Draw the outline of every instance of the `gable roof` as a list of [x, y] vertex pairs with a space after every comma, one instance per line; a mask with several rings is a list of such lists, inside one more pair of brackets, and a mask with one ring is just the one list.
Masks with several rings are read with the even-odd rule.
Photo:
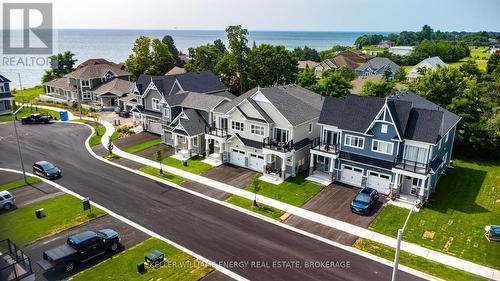
[[331, 59], [326, 59], [322, 61], [319, 65], [320, 66], [324, 69], [338, 69], [344, 67], [346, 67], [354, 70], [354, 69], [358, 67], [357, 63], [351, 59], [342, 55], [339, 55]]
[[199, 110], [210, 111], [218, 105], [225, 100], [230, 100], [223, 96], [212, 95], [208, 95], [194, 92], [180, 92], [171, 96], [167, 96], [165, 99], [167, 103], [171, 106], [181, 106], [185, 108], [197, 109]]
[[338, 53], [338, 54], [349, 58], [357, 63], [362, 63], [366, 62], [370, 59], [374, 57], [372, 56], [361, 52], [357, 52], [353, 50], [345, 50]]
[[80, 64], [75, 68], [77, 69], [82, 68], [89, 65], [105, 64], [114, 66], [115, 67], [122, 70], [125, 70], [125, 66], [124, 63], [117, 63], [111, 62], [103, 58], [98, 58], [96, 59], [89, 59]]
[[394, 75], [400, 68], [397, 64], [393, 62], [389, 59], [384, 57], [375, 57], [367, 62], [360, 66], [355, 69], [357, 71], [364, 71], [369, 68], [374, 70], [377, 71], [384, 68], [389, 67]]
[[193, 136], [204, 133], [205, 132], [205, 128], [208, 124], [208, 123], [200, 114], [197, 110], [187, 108], [182, 110], [188, 119], [181, 118], [177, 119], [179, 120], [179, 124], [184, 128], [184, 130], [188, 135]]
[[11, 82], [11, 81], [7, 79], [7, 78], [2, 75], [0, 75], [0, 82], [2, 82], [6, 83]]
[[424, 59], [422, 62], [426, 62], [430, 64], [433, 69], [437, 69], [439, 65], [440, 66], [447, 66], [447, 64], [442, 61], [438, 56], [434, 56], [436, 57], [432, 57]]
[[175, 66], [173, 68], [168, 71], [165, 75], [174, 75], [186, 73], [186, 71], [183, 67]]
[[303, 61], [298, 61], [298, 69], [301, 69], [312, 68], [316, 67], [319, 63], [314, 61], [309, 60], [305, 60]]
[[110, 93], [120, 97], [130, 93], [133, 93], [134, 89], [134, 83], [126, 80], [117, 78], [113, 78], [113, 79], [105, 83], [100, 85], [94, 89], [94, 91], [98, 96], [106, 93]]
[[73, 89], [68, 82], [68, 79], [65, 77], [61, 77], [63, 78], [58, 78], [51, 81], [50, 81], [43, 83], [43, 85], [51, 87], [65, 90], [69, 91], [73, 90]]
[[86, 80], [105, 77], [105, 76], [109, 71], [117, 75], [115, 76], [130, 76], [129, 73], [116, 67], [112, 65], [106, 64], [93, 64], [78, 68], [64, 76], [69, 77]]

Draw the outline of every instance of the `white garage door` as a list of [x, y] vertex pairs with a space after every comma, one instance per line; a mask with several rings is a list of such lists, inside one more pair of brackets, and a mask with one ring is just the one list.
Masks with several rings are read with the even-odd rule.
[[233, 149], [231, 150], [230, 159], [230, 163], [235, 165], [245, 167], [245, 153], [246, 152], [234, 149]]
[[379, 193], [388, 194], [389, 194], [390, 190], [390, 185], [391, 181], [390, 180], [390, 176], [383, 174], [369, 171], [367, 181], [367, 186], [376, 189]]
[[261, 172], [262, 172], [264, 163], [264, 156], [255, 154], [250, 154], [249, 161], [249, 168], [256, 171]]
[[341, 173], [341, 181], [348, 184], [355, 186], [361, 187], [362, 181], [362, 169], [349, 166], [343, 166]]
[[149, 122], [148, 131], [153, 133], [161, 135], [162, 127], [161, 123], [154, 120], [150, 120]]

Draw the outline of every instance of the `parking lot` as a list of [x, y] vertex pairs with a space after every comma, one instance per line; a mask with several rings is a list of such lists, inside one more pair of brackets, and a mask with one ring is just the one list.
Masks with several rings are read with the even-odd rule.
[[[350, 209], [350, 204], [354, 197], [360, 190], [359, 188], [337, 183], [333, 183], [326, 187], [302, 207], [308, 210], [312, 211], [349, 223], [362, 227], [367, 228], [376, 217], [382, 209], [384, 204], [388, 200], [383, 196], [381, 196], [378, 203], [375, 207], [369, 214], [364, 216], [352, 213]], [[296, 227], [346, 245], [351, 245], [356, 241], [357, 237], [346, 233], [308, 220], [297, 216], [292, 215], [284, 221], [287, 224]]]

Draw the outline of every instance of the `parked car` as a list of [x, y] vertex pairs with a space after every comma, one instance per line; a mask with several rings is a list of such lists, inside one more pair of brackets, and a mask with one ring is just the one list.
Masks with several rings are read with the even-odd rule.
[[118, 250], [120, 238], [119, 233], [111, 229], [102, 229], [104, 230], [92, 231], [85, 231], [75, 235], [69, 236], [65, 244], [56, 247], [48, 250], [43, 253], [43, 259], [37, 262], [40, 267], [45, 270], [61, 268], [69, 272], [73, 270], [77, 264], [81, 263], [108, 252], [114, 252]]
[[358, 214], [365, 215], [369, 213], [377, 203], [379, 198], [379, 196], [378, 192], [374, 189], [369, 187], [365, 187], [357, 194], [351, 203], [350, 206], [351, 211]]
[[54, 179], [58, 178], [62, 176], [62, 172], [61, 171], [58, 167], [51, 163], [47, 161], [39, 161], [33, 164], [33, 172], [38, 175], [44, 177], [48, 179]]
[[0, 209], [7, 210], [13, 209], [12, 208], [14, 204], [14, 198], [10, 192], [6, 191], [0, 191]]
[[21, 123], [24, 124], [47, 124], [52, 120], [52, 116], [48, 115], [35, 114], [31, 114], [31, 115], [24, 117], [21, 119]]

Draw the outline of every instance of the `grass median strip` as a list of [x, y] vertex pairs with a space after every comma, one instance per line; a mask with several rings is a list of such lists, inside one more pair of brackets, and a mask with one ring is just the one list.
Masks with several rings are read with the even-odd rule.
[[[400, 264], [446, 280], [460, 281], [483, 280], [488, 280], [488, 279], [439, 263], [402, 251], [400, 253]], [[353, 247], [383, 258], [389, 260], [393, 261], [395, 252], [394, 248], [368, 240], [359, 238], [353, 246]]]
[[182, 177], [163, 171], [163, 174], [160, 174], [159, 169], [154, 167], [148, 166], [144, 166], [140, 168], [139, 167], [139, 171], [146, 173], [165, 180], [178, 184], [179, 184], [185, 181], [186, 180]]
[[162, 163], [169, 166], [187, 171], [196, 174], [201, 174], [212, 168], [212, 166], [206, 163], [201, 162], [204, 158], [199, 156], [195, 156], [187, 160], [187, 166], [183, 166], [181, 161], [171, 157], [166, 158], [162, 160]]
[[[0, 185], [0, 191], [4, 190], [8, 190], [16, 188], [25, 186], [27, 185], [24, 180], [25, 179], [21, 179], [19, 180]], [[33, 184], [40, 183], [41, 181], [41, 180], [35, 177], [28, 177], [27, 180], [28, 184]]]
[[102, 143], [101, 140], [102, 136], [105, 134], [106, 130], [106, 129], [104, 126], [100, 125], [97, 129], [92, 136], [89, 141], [89, 145], [92, 147], [99, 145]]
[[161, 137], [160, 139], [159, 137], [154, 139], [146, 141], [147, 142], [137, 144], [123, 149], [126, 152], [133, 154], [144, 150], [159, 144], [161, 143]]
[[[151, 238], [135, 246], [115, 255], [93, 267], [73, 276], [71, 280], [79, 281], [80, 280], [116, 280], [117, 276], [122, 280], [200, 280], [215, 269], [182, 251], [160, 240]], [[158, 250], [164, 254], [166, 262], [158, 268], [154, 269], [146, 265], [146, 271], [142, 274], [137, 271], [136, 265], [144, 260], [144, 256], [152, 250]]]
[[285, 214], [285, 212], [267, 205], [262, 204], [258, 204], [258, 207], [253, 207], [253, 201], [239, 196], [233, 195], [226, 199], [226, 202], [228, 202], [235, 205], [243, 208], [260, 214], [279, 221], [281, 222], [281, 218], [280, 217]]
[[[82, 201], [77, 198], [70, 195], [62, 195], [57, 197], [50, 199], [5, 213], [0, 216], [0, 240], [8, 238], [20, 245], [25, 245], [31, 242], [75, 226], [88, 221], [102, 216], [107, 213], [95, 207], [92, 207], [92, 214], [88, 211], [83, 211]], [[42, 208], [46, 211], [46, 217], [39, 219], [35, 217], [35, 210]]]

